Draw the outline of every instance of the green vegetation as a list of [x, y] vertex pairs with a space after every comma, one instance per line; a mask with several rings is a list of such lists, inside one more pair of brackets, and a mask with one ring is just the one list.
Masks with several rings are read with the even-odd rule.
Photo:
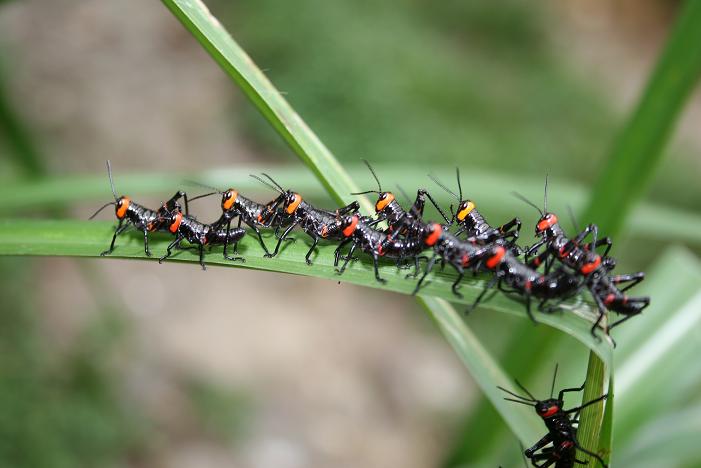
[[[701, 267], [693, 253], [668, 244], [685, 241], [698, 250], [698, 202], [701, 191], [682, 162], [675, 162], [673, 186], [668, 172], [652, 181], [663, 145], [699, 73], [701, 41], [689, 41], [701, 16], [699, 3], [689, 2], [638, 110], [607, 160], [614, 169], [594, 178], [619, 124], [599, 93], [567, 71], [552, 54], [540, 10], [511, 0], [496, 10], [489, 2], [450, 3], [439, 8], [428, 2], [408, 1], [385, 5], [258, 1], [214, 2], [215, 11], [266, 72], [287, 95], [283, 98], [198, 0], [162, 0], [219, 63], [298, 157], [312, 170], [335, 203], [348, 202], [350, 192], [364, 186], [369, 177], [356, 167], [348, 174], [322, 142], [352, 166], [361, 156], [380, 163], [388, 187], [400, 180], [410, 188], [421, 185], [428, 161], [449, 182], [454, 163], [470, 169], [469, 195], [486, 203], [490, 215], [512, 215], [517, 202], [507, 196], [513, 186], [539, 201], [543, 171], [556, 180], [597, 183], [590, 203], [581, 187], [553, 187], [552, 198], [586, 210], [585, 221], [606, 219], [612, 236], [624, 220], [636, 228], [636, 243], [655, 239], [648, 279], [635, 293], [655, 298], [646, 313], [617, 334], [615, 419], [611, 383], [606, 415], [602, 404], [583, 413], [579, 440], [625, 466], [686, 466], [693, 466], [701, 457], [694, 436], [701, 368], [693, 364], [697, 350], [691, 332], [701, 321], [699, 298]], [[528, 324], [522, 306], [499, 296], [482, 309], [505, 314], [477, 314], [466, 322], [448, 302], [470, 303], [479, 292], [483, 277], [466, 281], [463, 300], [456, 300], [448, 289], [451, 273], [436, 273], [420, 301], [487, 397], [465, 418], [444, 466], [518, 464], [518, 437], [525, 445], [542, 435], [543, 426], [531, 410], [505, 403], [495, 385], [509, 386], [510, 377], [522, 378], [542, 395], [553, 355], [564, 365], [560, 382], [580, 384], [586, 347], [572, 345], [575, 338], [591, 350], [584, 400], [601, 395], [612, 367], [611, 346], [588, 335], [592, 307], [580, 299], [570, 305], [574, 312], [537, 317], [565, 333]], [[141, 449], [149, 438], [145, 423], [124, 410], [117, 383], [120, 373], [107, 361], [114, 324], [106, 332], [98, 325], [57, 364], [49, 360], [31, 316], [37, 306], [15, 294], [8, 313], [2, 315], [6, 363], [9, 387], [0, 389], [0, 409], [8, 405], [0, 431], [7, 434], [1, 464], [24, 466], [89, 466], [116, 462]], [[112, 223], [17, 219], [12, 207], [44, 207], [62, 187], [76, 187], [67, 197], [101, 199], [106, 193], [104, 175], [82, 179], [61, 178], [14, 182], [0, 189], [9, 218], [0, 222], [0, 255], [52, 255], [95, 256], [107, 242]], [[244, 425], [246, 402], [207, 383], [194, 380], [186, 385], [192, 404], [207, 431], [228, 438]], [[336, 279], [332, 264], [332, 245], [321, 246], [312, 269], [303, 263], [304, 243], [289, 245], [278, 259], [264, 259], [256, 242], [246, 238], [242, 250], [249, 260], [244, 266], [224, 261], [215, 249], [206, 262]], [[21, 137], [7, 140], [17, 166], [30, 175], [40, 175], [42, 166], [12, 108], [1, 99], [0, 125], [7, 134]], [[268, 153], [284, 151], [274, 133], [251, 111], [245, 116], [252, 143]], [[172, 189], [173, 174], [124, 176], [123, 186], [145, 191]], [[356, 262], [341, 280], [378, 288], [366, 262]], [[413, 286], [393, 266], [383, 265], [382, 274], [391, 280], [384, 289], [408, 294]], [[115, 257], [143, 258], [140, 236], [124, 236]], [[3, 285], [10, 291], [22, 290], [29, 268], [4, 259], [0, 266], [13, 268], [13, 281]], [[652, 183], [659, 196], [635, 216], [630, 212], [646, 188], [636, 180]], [[308, 174], [294, 168], [285, 178], [325, 199]], [[507, 316], [514, 316], [510, 336], [495, 346], [491, 339]], [[222, 171], [202, 174], [201, 180], [220, 186], [235, 179]], [[677, 436], [674, 452], [650, 435], [655, 431]], [[182, 268], [198, 268], [191, 252], [181, 252], [174, 261], [190, 262]], [[162, 252], [168, 240], [156, 235], [152, 250]], [[629, 262], [640, 265], [650, 260], [640, 255]], [[668, 221], [661, 236], [657, 215]]]

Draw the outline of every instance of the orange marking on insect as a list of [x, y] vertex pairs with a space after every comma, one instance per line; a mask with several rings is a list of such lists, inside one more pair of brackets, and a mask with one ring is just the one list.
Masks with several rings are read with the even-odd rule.
[[123, 197], [119, 200], [121, 201], [121, 205], [119, 207], [116, 212], [116, 216], [117, 216], [119, 220], [124, 218], [126, 214], [131, 202], [129, 198], [127, 197]]
[[557, 216], [553, 214], [549, 214], [549, 215], [540, 221], [537, 225], [538, 232], [539, 231], [543, 231], [551, 227], [558, 222], [558, 220]]
[[467, 254], [463, 254], [461, 261], [463, 267], [467, 265], [469, 263], [470, 259], [469, 255]]
[[495, 250], [495, 254], [486, 261], [485, 264], [488, 268], [492, 269], [496, 267], [500, 263], [506, 252], [505, 248], [499, 245]]
[[293, 214], [296, 210], [302, 201], [302, 197], [299, 194], [295, 193], [294, 196], [294, 201], [287, 206], [286, 211], [289, 214]]
[[238, 197], [238, 193], [237, 191], [233, 189], [229, 189], [227, 193], [229, 196], [224, 200], [222, 204], [222, 208], [225, 210], [230, 210]]
[[623, 305], [626, 305], [628, 301], [628, 296], [624, 295], [623, 296], [623, 302], [622, 300]]
[[544, 414], [543, 412], [542, 417], [546, 418], [552, 416], [558, 412], [559, 411], [559, 407], [555, 405], [548, 408], [548, 409]]
[[597, 256], [595, 260], [582, 266], [580, 270], [581, 274], [587, 275], [591, 273], [599, 267], [601, 263], [601, 257]]
[[442, 228], [440, 224], [436, 223], [435, 223], [431, 226], [433, 226], [433, 231], [429, 234], [425, 240], [425, 244], [428, 246], [432, 246], [437, 242], [440, 237], [442, 233]]
[[472, 201], [467, 201], [467, 202], [464, 208], [459, 211], [458, 212], [456, 216], [459, 221], [463, 221], [471, 211], [473, 211], [476, 206]]
[[172, 233], [176, 233], [182, 221], [182, 217], [183, 217], [182, 213], [178, 212], [176, 215], [175, 219], [171, 224], [169, 227], [169, 231]]
[[391, 192], [387, 192], [385, 198], [381, 199], [378, 200], [375, 207], [377, 212], [384, 210], [391, 202], [395, 200], [394, 196]]
[[345, 228], [342, 232], [345, 237], [350, 237], [356, 229], [356, 228], [358, 224], [359, 220], [358, 216], [353, 216], [352, 219], [351, 224]]
[[524, 284], [524, 288], [527, 292], [531, 290], [532, 282], [533, 281], [529, 280]]
[[537, 267], [541, 264], [541, 260], [540, 257], [536, 257], [533, 261], [533, 265]]
[[328, 235], [328, 227], [325, 225], [323, 225], [321, 231], [321, 236], [322, 238], [326, 238]]
[[609, 305], [614, 301], [616, 297], [615, 294], [611, 293], [609, 294], [608, 294], [604, 300], [604, 304], [608, 306]]

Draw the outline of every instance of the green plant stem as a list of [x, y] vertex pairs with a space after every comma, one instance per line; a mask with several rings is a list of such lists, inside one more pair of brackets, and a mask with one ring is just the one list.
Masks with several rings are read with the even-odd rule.
[[[579, 443], [586, 449], [595, 453], [599, 451], [599, 445], [605, 402], [600, 402], [584, 409], [581, 414], [580, 423], [577, 435]], [[594, 353], [590, 353], [588, 364], [586, 382], [582, 401], [585, 403], [600, 397], [604, 392], [604, 384], [606, 377], [606, 367], [602, 360]], [[596, 461], [590, 456], [580, 452], [578, 458], [589, 461], [589, 466], [596, 466]]]

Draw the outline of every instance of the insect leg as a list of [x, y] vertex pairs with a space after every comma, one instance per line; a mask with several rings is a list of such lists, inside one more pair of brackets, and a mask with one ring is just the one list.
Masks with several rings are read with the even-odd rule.
[[437, 260], [438, 256], [435, 252], [434, 255], [428, 262], [425, 269], [424, 273], [417, 283], [413, 292], [412, 291], [412, 295], [414, 295], [418, 292], [420, 288], [422, 283], [426, 277], [432, 270]]
[[183, 237], [179, 232], [176, 237], [168, 246], [166, 255], [165, 255], [159, 259], [159, 264], [172, 255], [172, 249], [179, 246], [181, 241], [182, 241]]
[[306, 260], [307, 265], [312, 265], [312, 261], [309, 258], [314, 251], [319, 241], [319, 237], [315, 235], [312, 236], [313, 241], [312, 245], [309, 250], [305, 257], [305, 262]]
[[113, 236], [109, 249], [100, 253], [101, 256], [103, 256], [111, 254], [114, 249], [114, 245], [117, 237], [120, 234], [125, 230], [128, 225], [123, 223], [123, 219], [120, 219], [118, 224], [113, 235]]

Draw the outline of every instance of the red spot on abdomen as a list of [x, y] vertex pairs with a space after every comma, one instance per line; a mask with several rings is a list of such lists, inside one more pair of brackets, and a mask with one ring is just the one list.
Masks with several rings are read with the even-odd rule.
[[501, 261], [505, 255], [506, 251], [504, 247], [498, 246], [495, 250], [495, 254], [486, 261], [485, 264], [488, 268], [492, 269], [496, 267]]
[[599, 267], [601, 263], [601, 257], [597, 256], [595, 260], [592, 262], [586, 264], [581, 267], [580, 272], [585, 275], [589, 275], [591, 273]]

